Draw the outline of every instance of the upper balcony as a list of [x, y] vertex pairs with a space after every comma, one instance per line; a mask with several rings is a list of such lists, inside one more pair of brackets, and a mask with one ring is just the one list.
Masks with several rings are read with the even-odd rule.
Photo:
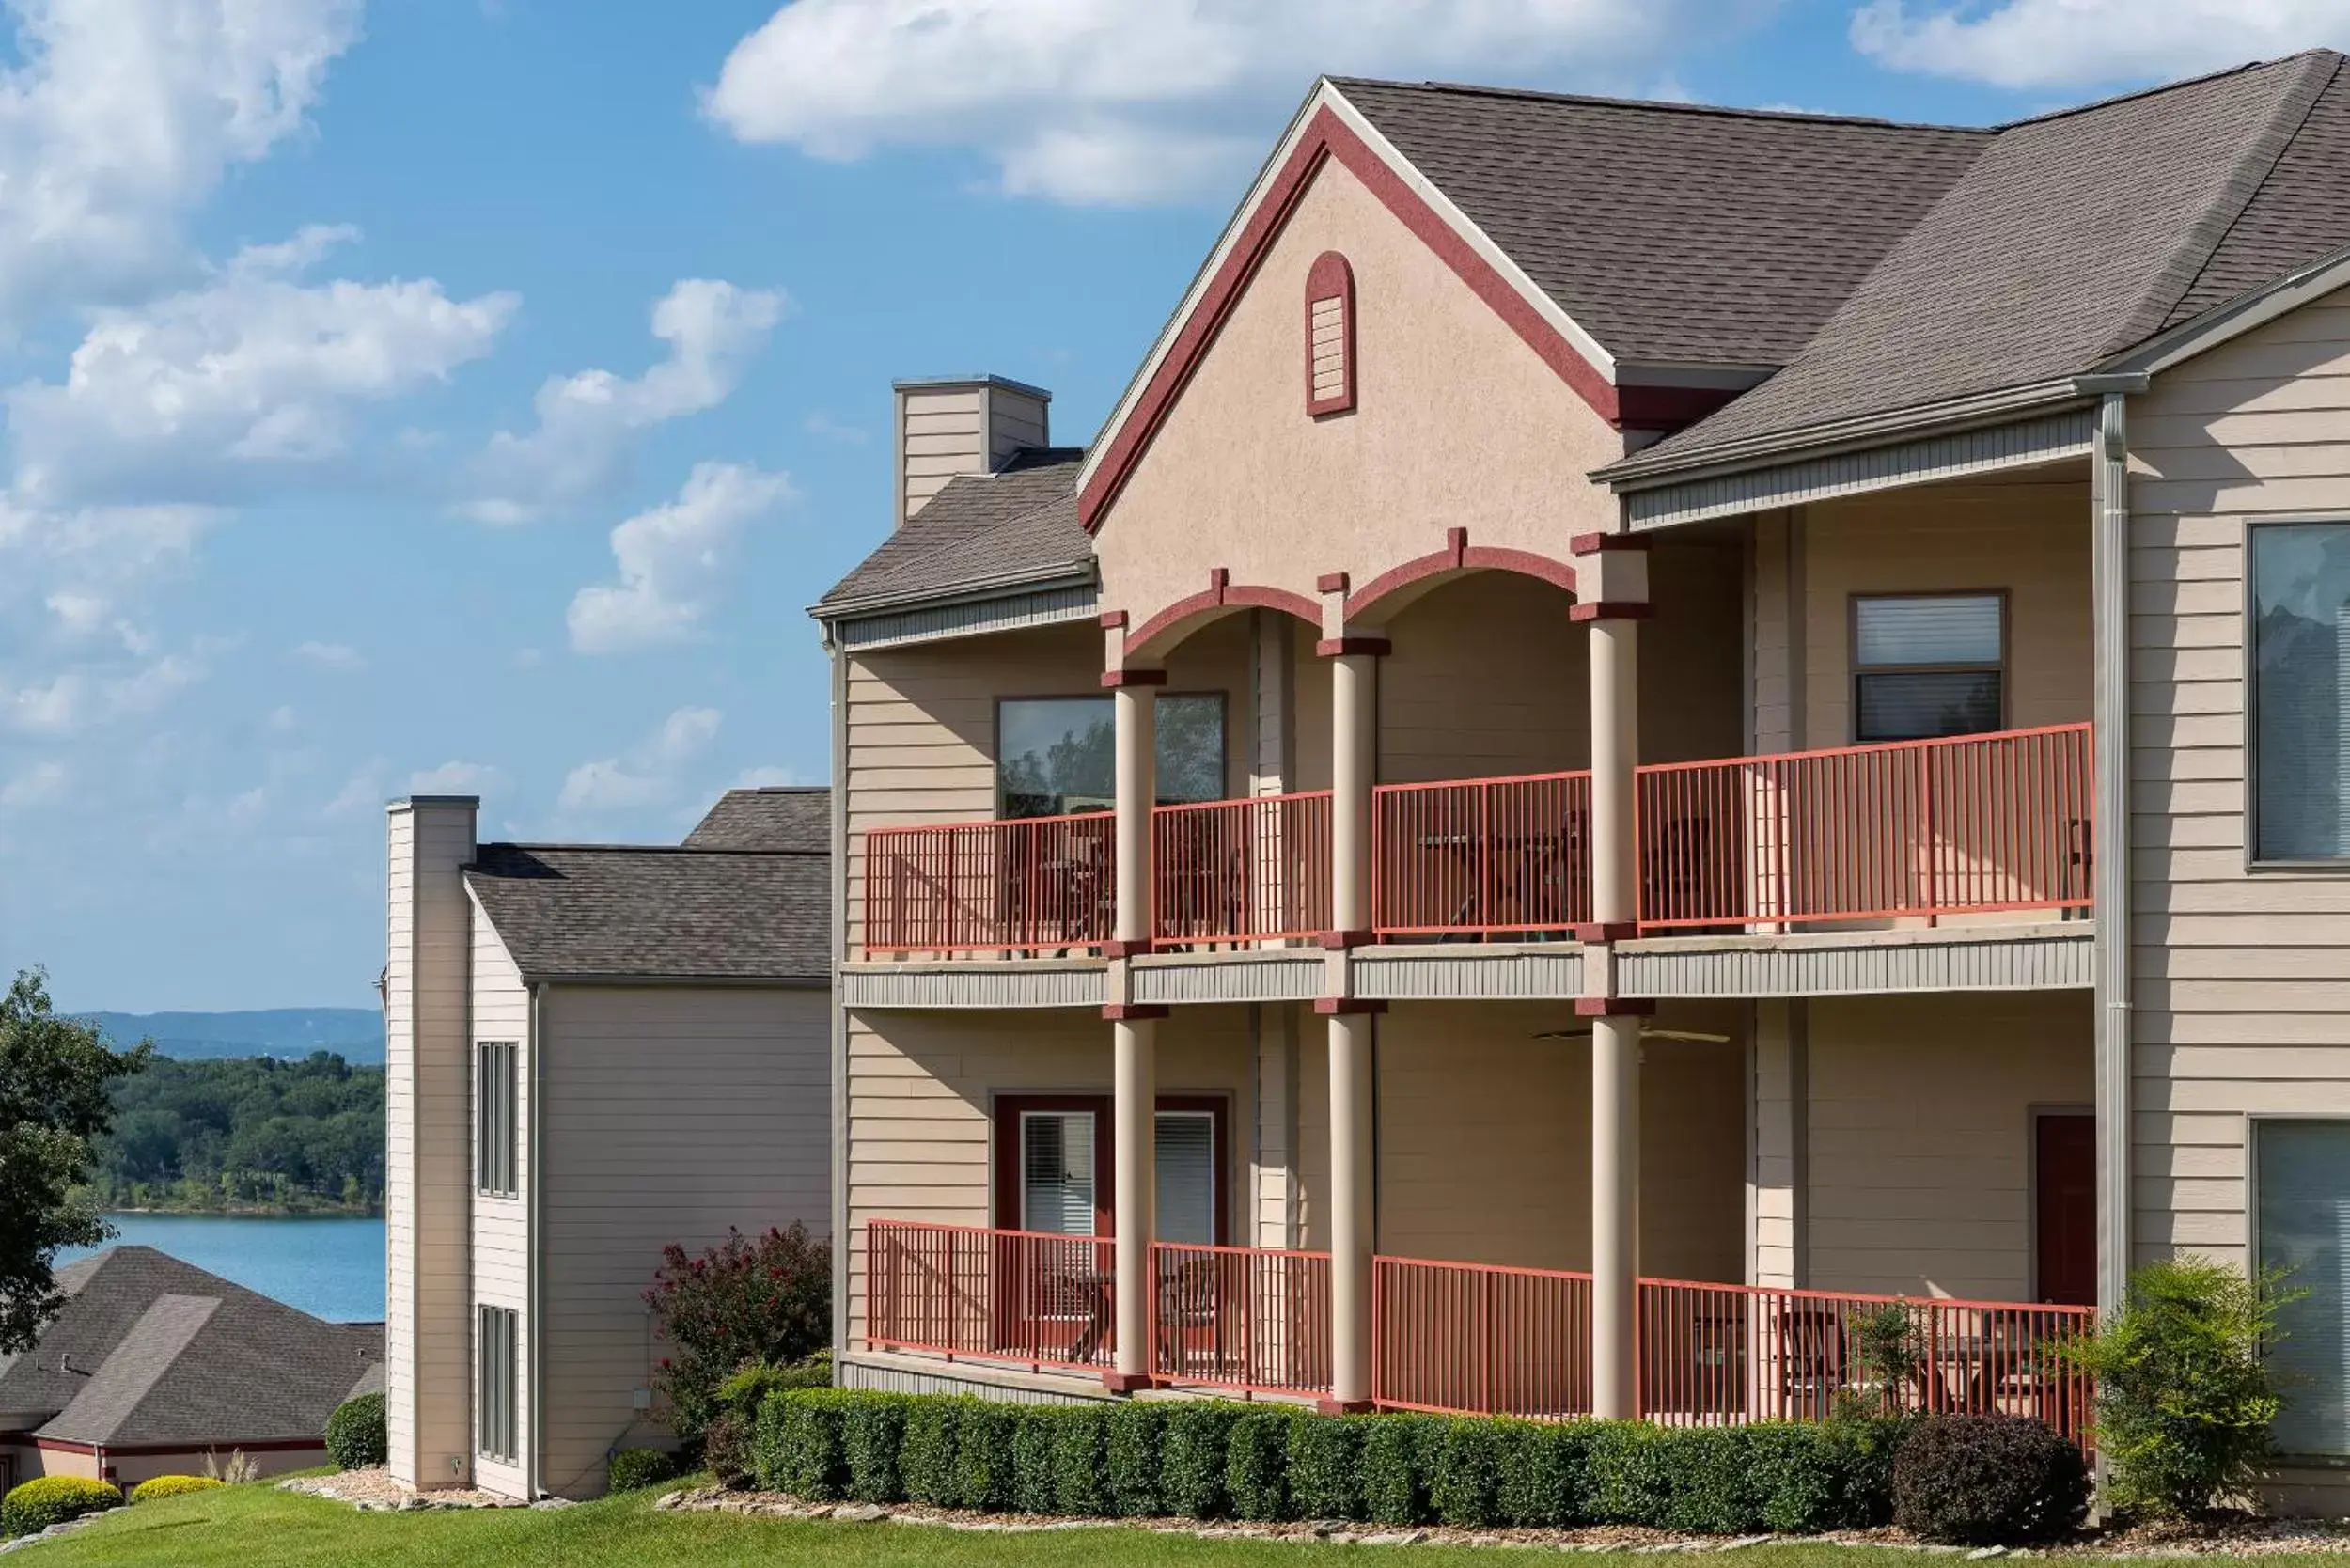
[[[2089, 725], [2072, 724], [1930, 740], [1645, 766], [1637, 772], [1637, 922], [1643, 935], [1750, 933], [2023, 915], [2069, 919], [2090, 909], [2093, 787]], [[1591, 919], [1590, 775], [1569, 772], [1374, 788], [1371, 881], [1373, 933], [1380, 942], [1564, 940]], [[1095, 951], [1111, 938], [1117, 888], [1111, 812], [871, 829], [863, 856], [866, 958]], [[1152, 933], [1155, 948], [1247, 947], [1315, 938], [1331, 929], [1331, 796], [1318, 792], [1157, 808], [1153, 814]]]

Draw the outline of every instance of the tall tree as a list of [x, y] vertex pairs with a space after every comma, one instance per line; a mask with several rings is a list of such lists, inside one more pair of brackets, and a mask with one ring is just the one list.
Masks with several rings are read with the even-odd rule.
[[153, 1051], [146, 1041], [128, 1053], [110, 1050], [95, 1027], [54, 1013], [41, 970], [21, 971], [0, 1004], [0, 1356], [28, 1350], [59, 1303], [52, 1264], [61, 1247], [96, 1245], [109, 1233], [97, 1210], [70, 1195], [92, 1173], [95, 1139], [110, 1125], [110, 1085], [145, 1068]]

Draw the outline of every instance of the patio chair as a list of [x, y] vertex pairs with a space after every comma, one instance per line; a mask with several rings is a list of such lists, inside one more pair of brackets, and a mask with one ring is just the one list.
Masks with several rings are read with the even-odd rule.
[[1210, 1373], [1223, 1370], [1223, 1355], [1220, 1279], [1214, 1258], [1179, 1259], [1162, 1270], [1158, 1285], [1157, 1331], [1161, 1367], [1177, 1375], [1192, 1370], [1203, 1355]]

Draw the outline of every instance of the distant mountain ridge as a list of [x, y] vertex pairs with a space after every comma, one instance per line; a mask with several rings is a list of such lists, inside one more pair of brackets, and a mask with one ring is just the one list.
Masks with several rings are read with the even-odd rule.
[[297, 1059], [321, 1050], [338, 1053], [353, 1065], [381, 1065], [385, 1059], [382, 1013], [368, 1009], [317, 1008], [207, 1012], [173, 1011], [141, 1014], [103, 1011], [81, 1014], [121, 1048], [150, 1037], [163, 1057], [186, 1060], [266, 1057]]

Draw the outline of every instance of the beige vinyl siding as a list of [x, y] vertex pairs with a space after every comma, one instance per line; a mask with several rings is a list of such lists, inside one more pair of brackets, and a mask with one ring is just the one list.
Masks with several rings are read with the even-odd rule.
[[[1108, 1095], [1111, 1086], [1111, 1029], [1098, 1016], [1058, 1012], [912, 1013], [872, 1011], [849, 1014], [849, 1190], [850, 1344], [860, 1346], [865, 1330], [867, 1225], [877, 1217], [983, 1227], [995, 1224], [991, 1158], [994, 1096], [1004, 1092]], [[1180, 1009], [1157, 1026], [1157, 1077], [1159, 1093], [1229, 1095], [1230, 1139], [1221, 1175], [1235, 1236], [1246, 1222], [1240, 1194], [1255, 1105], [1246, 1009], [1233, 1005]]]
[[[2086, 479], [2070, 478], [2055, 482], [1939, 485], [1814, 505], [1795, 510], [1805, 603], [1802, 749], [1853, 744], [1850, 603], [1855, 594], [2004, 589], [2007, 600], [2007, 723], [2014, 729], [2083, 721], [2090, 716], [2092, 667], [2091, 507]], [[1783, 565], [1767, 580], [1785, 584]]]
[[[1070, 625], [961, 640], [948, 645], [877, 651], [847, 656], [847, 756], [843, 766], [849, 835], [849, 951], [857, 952], [863, 933], [865, 832], [874, 827], [987, 820], [997, 815], [997, 703], [1009, 698], [1089, 696], [1101, 693], [1102, 632], [1092, 625]], [[1173, 651], [1167, 664], [1170, 692], [1220, 691], [1226, 699], [1227, 793], [1246, 781], [1248, 765], [1250, 655], [1248, 617], [1235, 614], [1204, 627]]]
[[723, 1242], [729, 1225], [749, 1233], [800, 1220], [821, 1236], [829, 1227], [829, 1011], [825, 991], [748, 987], [553, 987], [541, 1015], [540, 1150], [546, 1179], [540, 1200], [544, 1486], [562, 1496], [600, 1492], [605, 1449], [619, 1440], [651, 1443], [661, 1435], [633, 1406], [634, 1390], [647, 1387], [661, 1350], [641, 1297], [670, 1242], [697, 1249]]
[[[504, 1308], [517, 1313], [516, 1395], [518, 1446], [513, 1463], [486, 1458], [477, 1450], [474, 1459], [477, 1484], [513, 1497], [526, 1496], [526, 1467], [520, 1456], [530, 1452], [530, 1338], [536, 1330], [529, 1309], [529, 1254], [530, 1128], [529, 996], [520, 973], [487, 916], [468, 890], [472, 928], [471, 979], [472, 1037], [466, 1048], [473, 1077], [478, 1079], [478, 1044], [489, 1043], [512, 1043], [515, 1047], [516, 1196], [500, 1198], [479, 1192], [476, 1170], [472, 1200], [471, 1254], [474, 1305]], [[473, 1167], [479, 1108], [477, 1097], [468, 1111], [468, 1170]], [[478, 1310], [470, 1315], [476, 1358], [468, 1366], [478, 1367]]]
[[[1563, 1003], [1397, 1003], [1378, 1023], [1378, 1247], [1392, 1255], [1526, 1267], [1587, 1268], [1590, 1262], [1590, 1070], [1588, 1040], [1538, 1040], [1540, 1033], [1579, 1027]], [[1740, 1008], [1733, 1004], [1667, 1005], [1661, 1026], [1732, 1034], [1725, 1046], [1651, 1040], [1643, 1047], [1641, 1140], [1641, 1249], [1643, 1273], [1665, 1278], [1736, 1280], [1742, 1246], [1745, 1093]], [[1324, 1148], [1327, 1111], [1318, 1108]]]
[[982, 450], [982, 392], [975, 386], [933, 389], [910, 389], [901, 395], [902, 516], [911, 517], [953, 477], [984, 470], [987, 466]]
[[2350, 1115], [2350, 880], [2330, 871], [2247, 870], [2244, 530], [2248, 519], [2350, 519], [2350, 294], [2336, 293], [2168, 371], [2128, 407], [2131, 524], [2132, 1064], [2134, 1244], [2139, 1260], [2182, 1249], [2248, 1262], [2248, 1120], [2264, 1114]]
[[394, 1474], [421, 1485], [446, 1484], [468, 1477], [471, 1444], [470, 1284], [471, 1070], [467, 1025], [470, 906], [457, 869], [473, 856], [471, 808], [430, 804], [394, 809], [389, 820], [386, 999], [387, 1428]]
[[1809, 1004], [1809, 1285], [1816, 1289], [2029, 1301], [2032, 1286], [2030, 1178], [2033, 1108], [2086, 1108], [2093, 1103], [2093, 1003], [2085, 992], [1813, 998]]

